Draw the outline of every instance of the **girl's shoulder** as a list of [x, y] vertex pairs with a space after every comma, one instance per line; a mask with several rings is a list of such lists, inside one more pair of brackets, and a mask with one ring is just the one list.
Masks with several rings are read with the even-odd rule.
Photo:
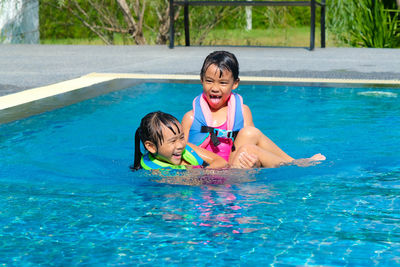
[[189, 135], [189, 131], [193, 123], [194, 118], [194, 114], [193, 110], [189, 110], [183, 117], [181, 123], [184, 133], [186, 140], [188, 140]]
[[242, 105], [243, 111], [244, 112], [251, 112], [250, 107], [248, 105], [244, 104]]
[[191, 110], [187, 112], [186, 112], [182, 119], [182, 125], [187, 124], [185, 125], [190, 124], [193, 122], [194, 116], [194, 112], [195, 111]]
[[250, 109], [247, 105], [243, 104], [243, 109], [242, 107], [243, 113], [244, 125], [247, 126], [252, 126], [254, 125], [252, 117], [252, 114]]

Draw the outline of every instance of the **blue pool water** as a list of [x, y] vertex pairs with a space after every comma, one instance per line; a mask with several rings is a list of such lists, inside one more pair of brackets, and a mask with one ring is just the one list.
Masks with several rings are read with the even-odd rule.
[[227, 177], [227, 181], [220, 185], [186, 185], [174, 184], [174, 180], [161, 180], [143, 171], [131, 172], [129, 166], [133, 161], [133, 134], [142, 116], [152, 111], [161, 110], [171, 113], [181, 119], [185, 111], [191, 109], [191, 101], [201, 90], [200, 85], [146, 83], [50, 112], [0, 126], [0, 265], [30, 266], [43, 265], [128, 265], [171, 266], [175, 265], [194, 266], [268, 265], [391, 266], [400, 264], [400, 98], [396, 89], [292, 87], [288, 86], [243, 85], [237, 90], [251, 108], [256, 126], [288, 153], [296, 158], [307, 157], [320, 152], [328, 159], [320, 165], [304, 168], [293, 166], [252, 171], [222, 171], [215, 175]]

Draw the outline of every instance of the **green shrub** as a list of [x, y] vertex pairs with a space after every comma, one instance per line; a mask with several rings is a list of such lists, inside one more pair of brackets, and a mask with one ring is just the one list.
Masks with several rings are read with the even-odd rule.
[[400, 46], [400, 34], [398, 13], [394, 12], [392, 13], [385, 9], [384, 1], [375, 0], [331, 0], [328, 4], [328, 14], [327, 27], [335, 36], [342, 43], [357, 47], [395, 48]]

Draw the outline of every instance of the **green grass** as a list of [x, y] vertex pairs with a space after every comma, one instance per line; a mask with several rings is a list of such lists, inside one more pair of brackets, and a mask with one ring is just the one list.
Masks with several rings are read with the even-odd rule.
[[[210, 32], [201, 44], [202, 45], [238, 45], [261, 46], [282, 46], [305, 47], [309, 47], [310, 37], [310, 27], [291, 27], [289, 28], [255, 29], [248, 31], [240, 29], [215, 29]], [[104, 45], [104, 42], [99, 38], [94, 38], [90, 39], [42, 39], [40, 43], [44, 44], [93, 45]], [[134, 45], [133, 41], [124, 39], [119, 35], [114, 35], [114, 45]], [[201, 45], [197, 40], [199, 34], [195, 30], [191, 29], [191, 45]], [[175, 35], [175, 45], [185, 45], [184, 33]], [[334, 38], [330, 38], [328, 31], [327, 36], [326, 45], [331, 47], [338, 45]], [[316, 27], [315, 38], [315, 46], [320, 47], [320, 29]], [[151, 33], [146, 35], [146, 39], [150, 45], [155, 45], [155, 35]]]
[[41, 44], [54, 45], [104, 45], [104, 43], [100, 38], [88, 39], [68, 38], [64, 39], [41, 39], [40, 42]]
[[[284, 46], [305, 47], [309, 47], [310, 37], [310, 27], [299, 27], [293, 28], [288, 28], [253, 29], [249, 31], [243, 30], [228, 30], [218, 29], [211, 31], [202, 43], [202, 45], [240, 45], [263, 46]], [[320, 29], [316, 27], [315, 38], [315, 45], [320, 46]], [[327, 46], [335, 46], [334, 42], [327, 40]], [[183, 39], [178, 42], [183, 44]], [[194, 39], [191, 43], [196, 44]]]
[[[40, 42], [41, 44], [62, 45], [62, 44], [67, 45], [105, 45], [105, 44], [100, 38], [96, 37], [92, 38], [75, 38], [55, 39], [41, 39]], [[117, 45], [134, 45], [134, 41], [132, 40], [124, 40], [119, 34], [115, 34], [114, 37], [114, 44]]]

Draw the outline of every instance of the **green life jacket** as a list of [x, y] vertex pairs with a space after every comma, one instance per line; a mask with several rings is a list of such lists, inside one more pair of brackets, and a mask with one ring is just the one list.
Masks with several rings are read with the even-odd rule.
[[[178, 169], [186, 169], [188, 165], [173, 165], [173, 164], [158, 160], [151, 153], [147, 153], [144, 155], [142, 155], [140, 163], [142, 168], [146, 170], [165, 168]], [[182, 154], [182, 159], [189, 163], [191, 165], [196, 166], [203, 165], [204, 163], [203, 159], [190, 147], [187, 145]]]

